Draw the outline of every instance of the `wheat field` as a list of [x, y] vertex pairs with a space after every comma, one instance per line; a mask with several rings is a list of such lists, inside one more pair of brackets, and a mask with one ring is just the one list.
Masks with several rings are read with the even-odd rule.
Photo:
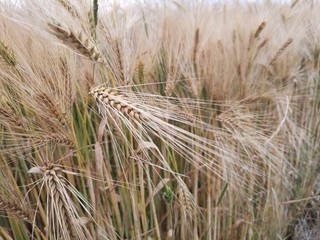
[[290, 2], [201, 1], [179, 0], [157, 1], [138, 1], [126, 4], [103, 0], [17, 0], [0, 2], [0, 233], [1, 239], [147, 239], [170, 239], [245, 240], [268, 239], [315, 240], [320, 238], [320, 25], [320, 2], [303, 0]]

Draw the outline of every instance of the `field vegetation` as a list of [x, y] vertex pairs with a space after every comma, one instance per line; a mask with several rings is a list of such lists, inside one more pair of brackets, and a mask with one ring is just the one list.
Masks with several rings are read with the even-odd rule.
[[0, 212], [0, 236], [4, 239], [196, 239], [220, 240], [273, 239], [320, 239], [319, 195], [320, 191], [320, 3], [312, 1], [246, 3], [242, 1], [146, 1], [120, 5], [110, 1], [60, 0], [0, 1]]

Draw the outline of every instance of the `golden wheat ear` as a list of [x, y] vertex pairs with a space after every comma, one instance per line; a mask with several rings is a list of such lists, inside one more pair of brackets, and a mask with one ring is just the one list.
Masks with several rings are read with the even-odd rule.
[[83, 218], [79, 216], [78, 212], [72, 199], [69, 193], [74, 194], [72, 188], [67, 180], [64, 176], [64, 171], [61, 165], [48, 164], [50, 165], [43, 167], [34, 167], [29, 170], [28, 173], [37, 174], [43, 174], [43, 181], [47, 189], [47, 199], [48, 203], [47, 210], [47, 215], [49, 220], [48, 227], [48, 232], [50, 232], [58, 239], [66, 239], [68, 240], [79, 239], [83, 240], [92, 238], [86, 226], [87, 221], [83, 221]]
[[4, 124], [13, 128], [18, 128], [23, 129], [21, 128], [26, 128], [26, 120], [20, 116], [18, 115], [10, 109], [5, 108], [0, 106], [0, 115], [1, 117], [0, 122]]
[[92, 89], [90, 92], [98, 103], [101, 103], [106, 105], [117, 110], [126, 115], [137, 120], [147, 120], [146, 116], [143, 112], [143, 111], [138, 108], [132, 103], [128, 100], [125, 97], [125, 96], [114, 89], [101, 86]]
[[4, 212], [17, 218], [18, 219], [22, 220], [31, 224], [32, 224], [33, 230], [31, 231], [35, 231], [40, 234], [41, 238], [41, 239], [45, 239], [44, 233], [40, 230], [38, 226], [35, 225], [34, 220], [32, 215], [29, 210], [28, 212], [28, 207], [22, 205], [16, 202], [11, 199], [2, 199], [0, 196], [0, 211]]
[[47, 113], [48, 112], [52, 114], [52, 119], [56, 119], [62, 126], [66, 126], [67, 113], [63, 106], [58, 100], [44, 92], [39, 93], [41, 94], [36, 95], [36, 98], [40, 100], [47, 109]]
[[58, 0], [60, 3], [66, 10], [67, 11], [74, 17], [79, 17], [79, 13], [78, 12], [74, 7], [73, 5], [72, 7], [72, 3], [67, 0]]
[[5, 42], [0, 41], [0, 55], [5, 62], [10, 66], [15, 66], [17, 63], [14, 51], [4, 43]]
[[53, 31], [50, 31], [58, 38], [62, 41], [72, 49], [96, 62], [103, 62], [102, 58], [100, 53], [92, 41], [90, 41], [88, 37], [87, 39], [83, 33], [76, 34], [74, 33], [70, 30], [64, 27], [58, 23], [48, 23], [49, 28]]

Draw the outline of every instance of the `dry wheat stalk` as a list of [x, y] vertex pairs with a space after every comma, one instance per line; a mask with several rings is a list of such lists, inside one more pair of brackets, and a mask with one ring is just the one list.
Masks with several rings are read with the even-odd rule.
[[53, 30], [53, 34], [65, 43], [67, 44], [73, 49], [77, 51], [83, 55], [97, 62], [102, 62], [101, 54], [91, 41], [87, 38], [81, 33], [77, 35], [74, 34], [71, 30], [63, 28], [60, 24], [55, 23], [55, 24], [48, 23], [48, 26]]
[[135, 107], [130, 101], [126, 99], [124, 95], [120, 94], [117, 90], [114, 89], [101, 86], [92, 89], [90, 93], [94, 96], [95, 99], [101, 103], [103, 103], [129, 116], [138, 120], [147, 120], [142, 112], [142, 111]]

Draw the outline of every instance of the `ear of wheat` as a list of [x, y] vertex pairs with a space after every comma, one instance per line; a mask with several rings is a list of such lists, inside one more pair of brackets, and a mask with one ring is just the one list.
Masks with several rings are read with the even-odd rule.
[[14, 51], [2, 42], [0, 42], [0, 54], [4, 61], [10, 66], [15, 66], [16, 64], [16, 60], [15, 56]]
[[101, 103], [117, 110], [135, 119], [140, 120], [145, 120], [144, 117], [143, 112], [141, 111], [136, 107], [121, 94], [118, 91], [111, 88], [107, 88], [102, 86], [98, 86], [100, 87], [93, 88], [90, 93], [92, 94], [97, 101]]
[[52, 30], [54, 35], [55, 35], [61, 40], [79, 53], [97, 62], [101, 62], [102, 60], [100, 56], [101, 55], [100, 53], [97, 49], [92, 42], [81, 33], [77, 35], [76, 35], [71, 31], [62, 27], [61, 25], [56, 23], [54, 24], [49, 23], [48, 25]]
[[[49, 217], [48, 221], [48, 234], [53, 234], [56, 238], [71, 239], [92, 239], [92, 237], [85, 226], [86, 221], [82, 221], [69, 194], [70, 189], [69, 184], [63, 175], [63, 169], [58, 165], [51, 164], [45, 167], [35, 167], [29, 170], [29, 173], [39, 173], [44, 175], [42, 180], [46, 187], [47, 188], [48, 202], [47, 216]], [[76, 192], [71, 191], [72, 195]]]
[[32, 223], [32, 218], [29, 212], [28, 212], [16, 203], [9, 200], [0, 199], [0, 208], [1, 210], [13, 215], [22, 220]]

